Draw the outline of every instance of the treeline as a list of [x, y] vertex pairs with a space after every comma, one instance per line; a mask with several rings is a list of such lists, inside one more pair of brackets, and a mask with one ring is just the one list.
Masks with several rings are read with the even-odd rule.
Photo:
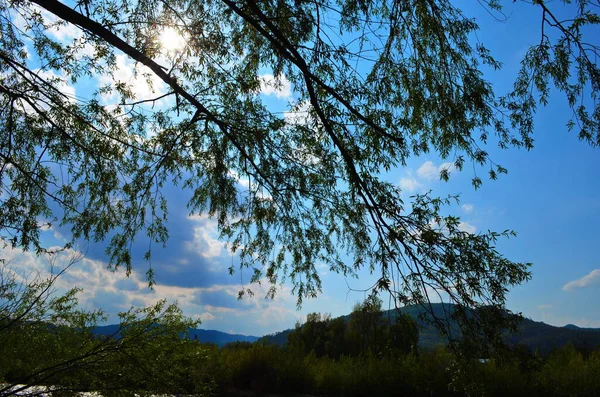
[[348, 321], [341, 317], [333, 319], [328, 314], [312, 313], [308, 315], [306, 321], [303, 325], [299, 324], [288, 335], [287, 345], [289, 349], [307, 354], [313, 353], [318, 357], [327, 357], [335, 359], [345, 356], [353, 357], [370, 354], [376, 357], [402, 355], [417, 351], [419, 336], [419, 330], [415, 321], [406, 314], [398, 313], [393, 318], [383, 316], [382, 301], [375, 296], [371, 296], [363, 302], [356, 305], [349, 317]]
[[475, 360], [468, 362], [459, 362], [459, 358], [443, 348], [414, 354], [378, 357], [372, 354], [356, 356], [343, 356], [338, 359], [333, 359], [326, 356], [318, 357], [313, 353], [306, 355], [300, 354], [296, 351], [271, 345], [251, 344], [243, 343], [212, 350], [210, 360], [218, 369], [215, 380], [220, 392], [225, 395], [228, 390], [250, 390], [258, 393], [301, 394], [340, 396], [502, 396], [598, 396], [600, 392], [600, 348], [586, 356], [570, 345], [560, 348], [543, 359], [531, 353], [516, 349], [511, 356], [492, 358], [485, 362]]
[[[544, 359], [528, 353], [518, 352], [511, 357], [493, 358], [486, 362], [472, 361], [470, 365], [459, 364], [457, 357], [442, 348], [426, 352], [378, 356], [370, 352], [355, 356], [340, 356], [337, 360], [326, 355], [319, 357], [314, 351], [304, 355], [300, 350], [259, 343], [234, 343], [222, 348], [165, 335], [121, 348], [114, 346], [114, 352], [106, 352], [89, 362], [63, 369], [45, 380], [41, 379], [36, 384], [59, 385], [59, 395], [64, 396], [79, 391], [98, 391], [107, 396], [126, 396], [158, 394], [191, 394], [202, 396], [239, 395], [240, 391], [262, 394], [273, 393], [288, 395], [304, 394], [330, 396], [465, 396], [469, 395], [490, 396], [597, 396], [600, 389], [600, 349], [586, 356], [569, 345], [554, 352]], [[36, 370], [47, 368], [71, 355], [76, 355], [85, 338], [67, 338], [66, 330], [48, 332], [40, 329], [37, 336], [23, 335], [22, 343], [14, 344], [14, 337], [10, 342], [15, 355], [0, 354], [0, 383], [25, 383]]]

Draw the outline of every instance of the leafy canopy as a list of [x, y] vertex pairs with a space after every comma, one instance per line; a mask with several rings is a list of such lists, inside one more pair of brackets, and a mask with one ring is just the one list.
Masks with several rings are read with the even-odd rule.
[[[383, 180], [381, 173], [405, 165], [408, 158], [432, 151], [461, 169], [469, 162], [489, 167], [490, 179], [507, 170], [490, 159], [485, 145], [532, 148], [535, 108], [546, 104], [551, 86], [565, 95], [574, 114], [568, 125], [593, 146], [600, 145], [597, 48], [589, 29], [600, 22], [593, 1], [581, 0], [550, 3], [537, 0], [531, 6], [540, 9], [540, 42], [528, 49], [511, 93], [499, 98], [481, 70], [501, 66], [485, 46], [474, 39], [479, 26], [453, 3], [439, 0], [351, 1], [340, 0], [208, 1], [79, 0], [62, 3], [56, 0], [0, 0], [0, 177], [0, 226], [3, 239], [12, 246], [44, 252], [40, 231], [51, 222], [70, 226], [74, 239], [111, 240], [107, 250], [111, 266], [131, 268], [131, 242], [143, 233], [158, 244], [167, 241], [167, 204], [161, 188], [172, 181], [191, 191], [189, 210], [217, 218], [220, 232], [241, 258], [241, 266], [253, 269], [253, 282], [266, 277], [274, 287], [287, 278], [299, 300], [316, 295], [322, 286], [315, 265], [322, 262], [333, 271], [349, 275], [365, 267], [381, 276], [375, 289], [389, 291], [398, 305], [429, 302], [428, 291], [441, 291], [465, 307], [489, 306], [499, 315], [508, 287], [529, 279], [528, 264], [511, 262], [494, 249], [497, 238], [512, 232], [470, 234], [459, 229], [459, 218], [442, 215], [442, 207], [455, 199], [418, 195], [409, 203], [403, 201], [400, 188]], [[143, 66], [142, 77], [168, 88], [155, 98], [138, 98], [133, 86], [123, 82], [107, 84], [84, 98], [67, 95], [61, 75], [72, 83], [111, 80], [121, 54]], [[272, 73], [279, 85], [289, 80], [296, 99], [290, 109], [296, 117], [287, 117], [270, 109], [260, 94], [262, 73]], [[171, 51], [161, 50], [160, 31], [170, 28], [186, 40], [182, 49]], [[49, 32], [77, 30], [73, 39], [60, 40]], [[571, 3], [564, 19], [553, 12], [562, 3]], [[491, 11], [501, 10], [502, 1], [480, 2]], [[119, 99], [107, 105], [104, 97], [115, 94]], [[472, 183], [476, 188], [483, 182], [475, 175]], [[447, 169], [439, 177], [449, 179]]]
[[197, 327], [199, 322], [186, 318], [175, 304], [167, 305], [164, 300], [146, 308], [133, 308], [119, 314], [119, 324], [101, 335], [96, 327], [107, 320], [107, 315], [101, 311], [87, 311], [80, 308], [77, 297], [78, 287], [59, 294], [58, 279], [81, 259], [81, 255], [71, 256], [65, 269], [56, 270], [55, 262], [59, 256], [45, 256], [52, 270], [46, 279], [39, 275], [28, 275], [14, 268], [10, 262], [0, 261], [0, 362], [0, 396], [38, 396], [49, 386], [53, 393], [72, 394], [76, 392], [93, 390], [108, 396], [132, 395], [136, 392], [145, 395], [161, 393], [210, 394], [212, 384], [209, 377], [203, 377], [206, 359], [203, 348], [186, 337], [188, 330]]

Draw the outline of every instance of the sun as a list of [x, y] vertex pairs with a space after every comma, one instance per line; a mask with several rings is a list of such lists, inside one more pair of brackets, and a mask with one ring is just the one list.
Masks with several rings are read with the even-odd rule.
[[186, 41], [182, 34], [177, 30], [171, 27], [166, 27], [160, 32], [159, 36], [160, 46], [163, 52], [169, 54], [173, 54], [181, 50], [185, 47]]

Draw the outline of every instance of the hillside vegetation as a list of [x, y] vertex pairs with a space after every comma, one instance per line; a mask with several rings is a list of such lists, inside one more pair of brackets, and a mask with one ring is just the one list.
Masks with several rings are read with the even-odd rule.
[[568, 344], [543, 356], [531, 351], [524, 345], [514, 345], [502, 351], [489, 352], [485, 360], [462, 357], [443, 347], [424, 349], [419, 347], [419, 325], [408, 315], [401, 313], [393, 318], [382, 314], [380, 300], [370, 299], [357, 305], [348, 318], [333, 318], [316, 313], [309, 315], [306, 322], [287, 332], [287, 344], [283, 346], [269, 344], [266, 339], [254, 343], [238, 342], [220, 347], [181, 337], [190, 325], [174, 307], [159, 306], [129, 315], [118, 329], [119, 335], [97, 335], [88, 328], [50, 326], [46, 323], [24, 322], [2, 329], [0, 348], [0, 385], [0, 396], [16, 395], [11, 385], [54, 385], [62, 397], [81, 391], [98, 391], [107, 396], [127, 396], [157, 394], [192, 394], [200, 396], [239, 395], [239, 391], [290, 395], [305, 394], [335, 396], [567, 396], [597, 396], [600, 389], [600, 347], [582, 350]]

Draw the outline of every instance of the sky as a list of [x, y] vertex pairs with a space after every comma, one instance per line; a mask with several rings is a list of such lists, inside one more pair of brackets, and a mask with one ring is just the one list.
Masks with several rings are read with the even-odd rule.
[[[472, 169], [467, 166], [460, 172], [452, 168], [449, 182], [439, 181], [439, 171], [445, 161], [433, 155], [410, 159], [406, 167], [386, 174], [385, 178], [401, 187], [407, 195], [430, 191], [435, 195], [460, 194], [460, 202], [451, 211], [461, 216], [463, 230], [475, 233], [491, 230], [515, 229], [518, 237], [498, 242], [498, 250], [511, 260], [532, 263], [532, 280], [510, 290], [506, 306], [534, 320], [560, 326], [571, 323], [583, 327], [600, 327], [600, 258], [597, 253], [600, 242], [600, 150], [578, 140], [575, 132], [569, 132], [565, 126], [570, 114], [561, 96], [551, 95], [549, 105], [537, 112], [534, 148], [529, 151], [513, 148], [503, 151], [488, 147], [492, 159], [509, 170], [496, 181], [484, 179], [485, 169]], [[186, 208], [186, 193], [173, 186], [166, 186], [164, 192], [169, 201], [169, 222], [170, 238], [165, 249], [154, 247], [152, 263], [157, 284], [150, 290], [144, 275], [149, 265], [141, 258], [148, 245], [142, 242], [134, 244], [134, 272], [127, 278], [123, 270], [114, 272], [107, 269], [107, 260], [102, 243], [80, 242], [75, 249], [85, 254], [57, 282], [58, 291], [75, 286], [83, 288], [79, 298], [82, 307], [89, 309], [103, 308], [110, 316], [108, 322], [116, 322], [116, 314], [133, 306], [149, 305], [163, 298], [178, 303], [186, 315], [202, 320], [201, 328], [258, 336], [292, 327], [310, 312], [317, 311], [337, 316], [349, 313], [354, 305], [365, 298], [365, 291], [376, 278], [362, 271], [357, 278], [347, 278], [319, 268], [323, 283], [322, 293], [317, 299], [306, 300], [299, 311], [289, 284], [281, 285], [274, 300], [264, 299], [268, 286], [254, 286], [254, 296], [237, 300], [238, 293], [250, 275], [238, 272], [231, 277], [226, 269], [239, 262], [227, 249], [226, 242], [219, 240], [215, 221], [203, 215], [190, 216]], [[477, 36], [504, 65], [500, 72], [486, 75], [500, 94], [509, 89], [522, 57], [529, 45], [539, 42], [541, 13], [530, 4], [507, 2], [505, 10], [508, 19], [501, 23], [475, 2], [464, 2], [466, 15], [476, 17], [481, 29]], [[49, 270], [49, 262], [29, 252], [5, 248], [0, 256], [11, 261], [11, 265], [32, 278]], [[273, 84], [273, 76], [266, 72], [261, 90], [265, 100], [275, 108], [283, 108], [295, 98], [293, 88], [285, 79], [277, 89]], [[124, 56], [119, 56], [115, 79], [133, 83], [140, 97], [151, 95], [150, 88], [133, 74], [134, 64]], [[63, 244], [68, 238], [68, 229], [54, 228], [43, 233], [47, 244]], [[69, 40], [80, 34], [76, 28], [68, 26], [48, 33], [59, 39]], [[68, 86], [65, 82], [64, 92], [79, 96], [85, 96], [85, 88]], [[56, 258], [56, 266], [63, 266], [78, 252], [73, 251]], [[477, 191], [471, 186], [471, 178], [482, 173], [483, 185]], [[166, 88], [156, 80], [154, 87], [159, 92]]]

